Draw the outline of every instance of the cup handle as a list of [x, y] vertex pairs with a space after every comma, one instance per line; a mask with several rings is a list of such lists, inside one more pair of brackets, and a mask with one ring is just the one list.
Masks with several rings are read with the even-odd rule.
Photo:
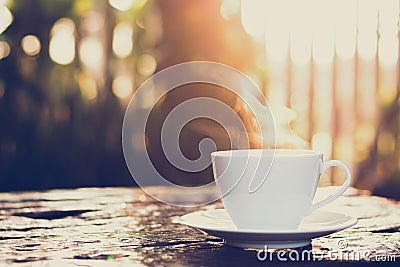
[[345, 173], [345, 180], [343, 184], [337, 192], [318, 202], [312, 205], [309, 212], [310, 213], [314, 212], [317, 209], [333, 201], [342, 195], [346, 190], [349, 187], [351, 179], [351, 174], [349, 169], [345, 164], [340, 161], [336, 160], [329, 160], [331, 161], [321, 162], [320, 175], [325, 172], [328, 168], [333, 167], [340, 167]]

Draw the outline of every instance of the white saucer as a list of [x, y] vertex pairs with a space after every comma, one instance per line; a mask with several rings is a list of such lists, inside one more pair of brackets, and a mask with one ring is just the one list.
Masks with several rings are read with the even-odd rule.
[[179, 221], [180, 223], [203, 231], [214, 236], [223, 238], [227, 245], [244, 248], [292, 248], [306, 246], [311, 243], [311, 239], [320, 237], [334, 233], [352, 226], [357, 223], [357, 219], [353, 217], [338, 213], [323, 211], [317, 211], [304, 218], [298, 229], [292, 230], [280, 230], [262, 231], [251, 229], [238, 230], [224, 209], [214, 209], [216, 210], [199, 211], [182, 216]]

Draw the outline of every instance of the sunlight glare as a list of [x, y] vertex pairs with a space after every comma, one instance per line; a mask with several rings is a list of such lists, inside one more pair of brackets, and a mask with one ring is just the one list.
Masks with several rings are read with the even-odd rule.
[[311, 47], [312, 41], [310, 32], [294, 31], [291, 33], [290, 40], [291, 45], [290, 48], [290, 55], [293, 62], [294, 63], [300, 65], [305, 65], [310, 62], [311, 54]]
[[364, 0], [359, 2], [358, 9], [358, 30], [357, 45], [358, 53], [361, 58], [366, 61], [371, 60], [375, 57], [377, 49], [377, 35], [376, 33], [378, 29], [378, 9], [377, 0]]
[[232, 16], [237, 14], [240, 10], [240, 1], [238, 0], [222, 0], [220, 9], [220, 13], [223, 18], [228, 19]]
[[395, 0], [388, 0], [386, 1], [380, 1], [379, 12], [379, 30], [380, 38], [378, 48], [379, 63], [387, 67], [393, 67], [397, 64], [398, 58], [398, 42], [399, 8], [399, 1]]
[[302, 1], [291, 1], [292, 13], [291, 15], [292, 21], [290, 36], [290, 55], [293, 63], [300, 65], [305, 65], [310, 62], [311, 56], [312, 41], [313, 27], [313, 17], [312, 0], [306, 0]]
[[383, 1], [379, 1], [379, 32], [381, 36], [385, 36], [390, 35], [391, 37], [394, 33], [396, 35], [398, 31], [399, 16], [399, 12], [400, 4], [398, 0], [387, 0]]
[[312, 150], [319, 152], [322, 152], [326, 160], [331, 158], [332, 150], [332, 138], [330, 134], [325, 132], [318, 132], [313, 135], [312, 140]]
[[381, 38], [379, 44], [378, 51], [379, 59], [379, 63], [384, 66], [393, 66], [393, 67], [397, 64], [398, 60], [398, 53], [399, 47], [398, 49], [399, 44], [397, 38]]
[[241, 14], [242, 24], [246, 32], [250, 35], [254, 37], [258, 36], [262, 36], [265, 32], [265, 22], [266, 18], [265, 13], [267, 9], [267, 1], [263, 0], [241, 0]]
[[375, 57], [377, 49], [377, 38], [376, 34], [359, 34], [357, 40], [357, 50], [360, 57], [361, 58], [366, 61], [373, 60]]
[[289, 46], [289, 37], [290, 25], [289, 13], [287, 9], [288, 0], [277, 1], [269, 0], [265, 1], [266, 6], [265, 17], [266, 15], [265, 36], [265, 45], [266, 51], [267, 61], [276, 62], [286, 62]]
[[314, 1], [312, 5], [321, 12], [315, 12], [313, 20], [319, 23], [312, 23], [314, 28], [313, 35], [313, 58], [316, 63], [326, 65], [333, 63], [334, 53], [334, 14], [332, 11], [334, 3], [330, 0], [320, 0], [318, 1]]
[[333, 6], [334, 7], [333, 11], [335, 18], [335, 51], [338, 57], [343, 60], [348, 60], [354, 57], [356, 49], [357, 22], [357, 0], [336, 0]]

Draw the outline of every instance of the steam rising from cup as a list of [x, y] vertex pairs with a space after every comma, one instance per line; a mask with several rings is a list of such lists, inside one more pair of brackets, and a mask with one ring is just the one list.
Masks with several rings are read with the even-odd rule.
[[[163, 169], [156, 165], [158, 157], [163, 158], [170, 164], [169, 168], [174, 168], [182, 173], [190, 179], [190, 175], [200, 173], [211, 166], [211, 153], [218, 149], [218, 140], [216, 132], [221, 132], [228, 136], [230, 149], [248, 149], [255, 146], [262, 147], [275, 148], [275, 125], [273, 116], [267, 102], [259, 88], [245, 75], [239, 71], [229, 66], [213, 62], [198, 61], [179, 64], [162, 70], [151, 77], [140, 86], [130, 101], [125, 114], [122, 131], [122, 142], [125, 161], [134, 180], [144, 190], [153, 197], [167, 204], [182, 206], [195, 206], [210, 203], [222, 196], [217, 192], [213, 178], [209, 183], [198, 186], [185, 186], [172, 182], [163, 173]], [[227, 90], [238, 99], [236, 104], [225, 103], [216, 97], [199, 95], [185, 99], [171, 109], [160, 123], [159, 132], [146, 132], [153, 121], [151, 116], [158, 111], [157, 105], [166, 99], [173, 89], [191, 84], [199, 84], [212, 85], [217, 89], [214, 94], [218, 95], [222, 89]], [[192, 148], [198, 152], [196, 158], [190, 157], [181, 149], [183, 145], [181, 140], [184, 132], [189, 126], [202, 133], [202, 139]], [[179, 198], [156, 194], [157, 190], [148, 185], [168, 185], [173, 193], [197, 199], [190, 204], [180, 202]], [[155, 100], [152, 105], [142, 105], [143, 100], [151, 89]], [[250, 183], [249, 192], [256, 190], [264, 181], [258, 180]], [[151, 153], [151, 145], [159, 141], [161, 148], [160, 152]], [[236, 177], [228, 177], [233, 187], [242, 178], [239, 173]], [[211, 122], [218, 127], [210, 127], [205, 124], [195, 124], [196, 120]], [[205, 191], [216, 192], [209, 197], [201, 198]], [[258, 164], [272, 164], [272, 162], [261, 162]], [[268, 177], [266, 172], [264, 179]]]

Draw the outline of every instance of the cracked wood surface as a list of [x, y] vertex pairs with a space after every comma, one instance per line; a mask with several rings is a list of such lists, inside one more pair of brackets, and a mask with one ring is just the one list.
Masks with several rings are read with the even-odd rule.
[[[271, 250], [267, 261], [258, 261], [257, 256], [258, 250], [233, 248], [223, 244], [223, 240], [179, 224], [176, 219], [181, 215], [201, 209], [221, 208], [222, 204], [218, 201], [211, 204], [190, 208], [185, 208], [167, 205], [153, 199], [137, 188], [85, 188], [72, 190], [56, 190], [44, 192], [0, 193], [0, 265], [25, 266], [203, 266], [273, 266], [277, 265], [310, 266], [345, 266], [362, 265], [375, 266], [381, 264], [397, 266], [400, 261], [400, 203], [383, 198], [371, 196], [367, 192], [349, 188], [346, 194], [327, 207], [330, 211], [339, 212], [358, 217], [358, 224], [348, 229], [331, 235], [313, 240], [312, 245], [294, 250], [301, 254], [305, 250], [311, 250], [314, 256], [311, 260], [293, 261], [289, 258], [283, 263], [278, 260], [276, 251]], [[336, 189], [333, 187], [318, 189], [316, 198], [323, 196]], [[156, 190], [161, 195], [175, 193], [169, 189], [161, 187]], [[338, 240], [345, 240], [347, 246], [344, 250], [338, 248]], [[179, 195], [180, 198], [193, 199], [190, 195], [186, 196]], [[204, 198], [212, 197], [204, 193]], [[329, 258], [329, 251], [333, 257]]]

